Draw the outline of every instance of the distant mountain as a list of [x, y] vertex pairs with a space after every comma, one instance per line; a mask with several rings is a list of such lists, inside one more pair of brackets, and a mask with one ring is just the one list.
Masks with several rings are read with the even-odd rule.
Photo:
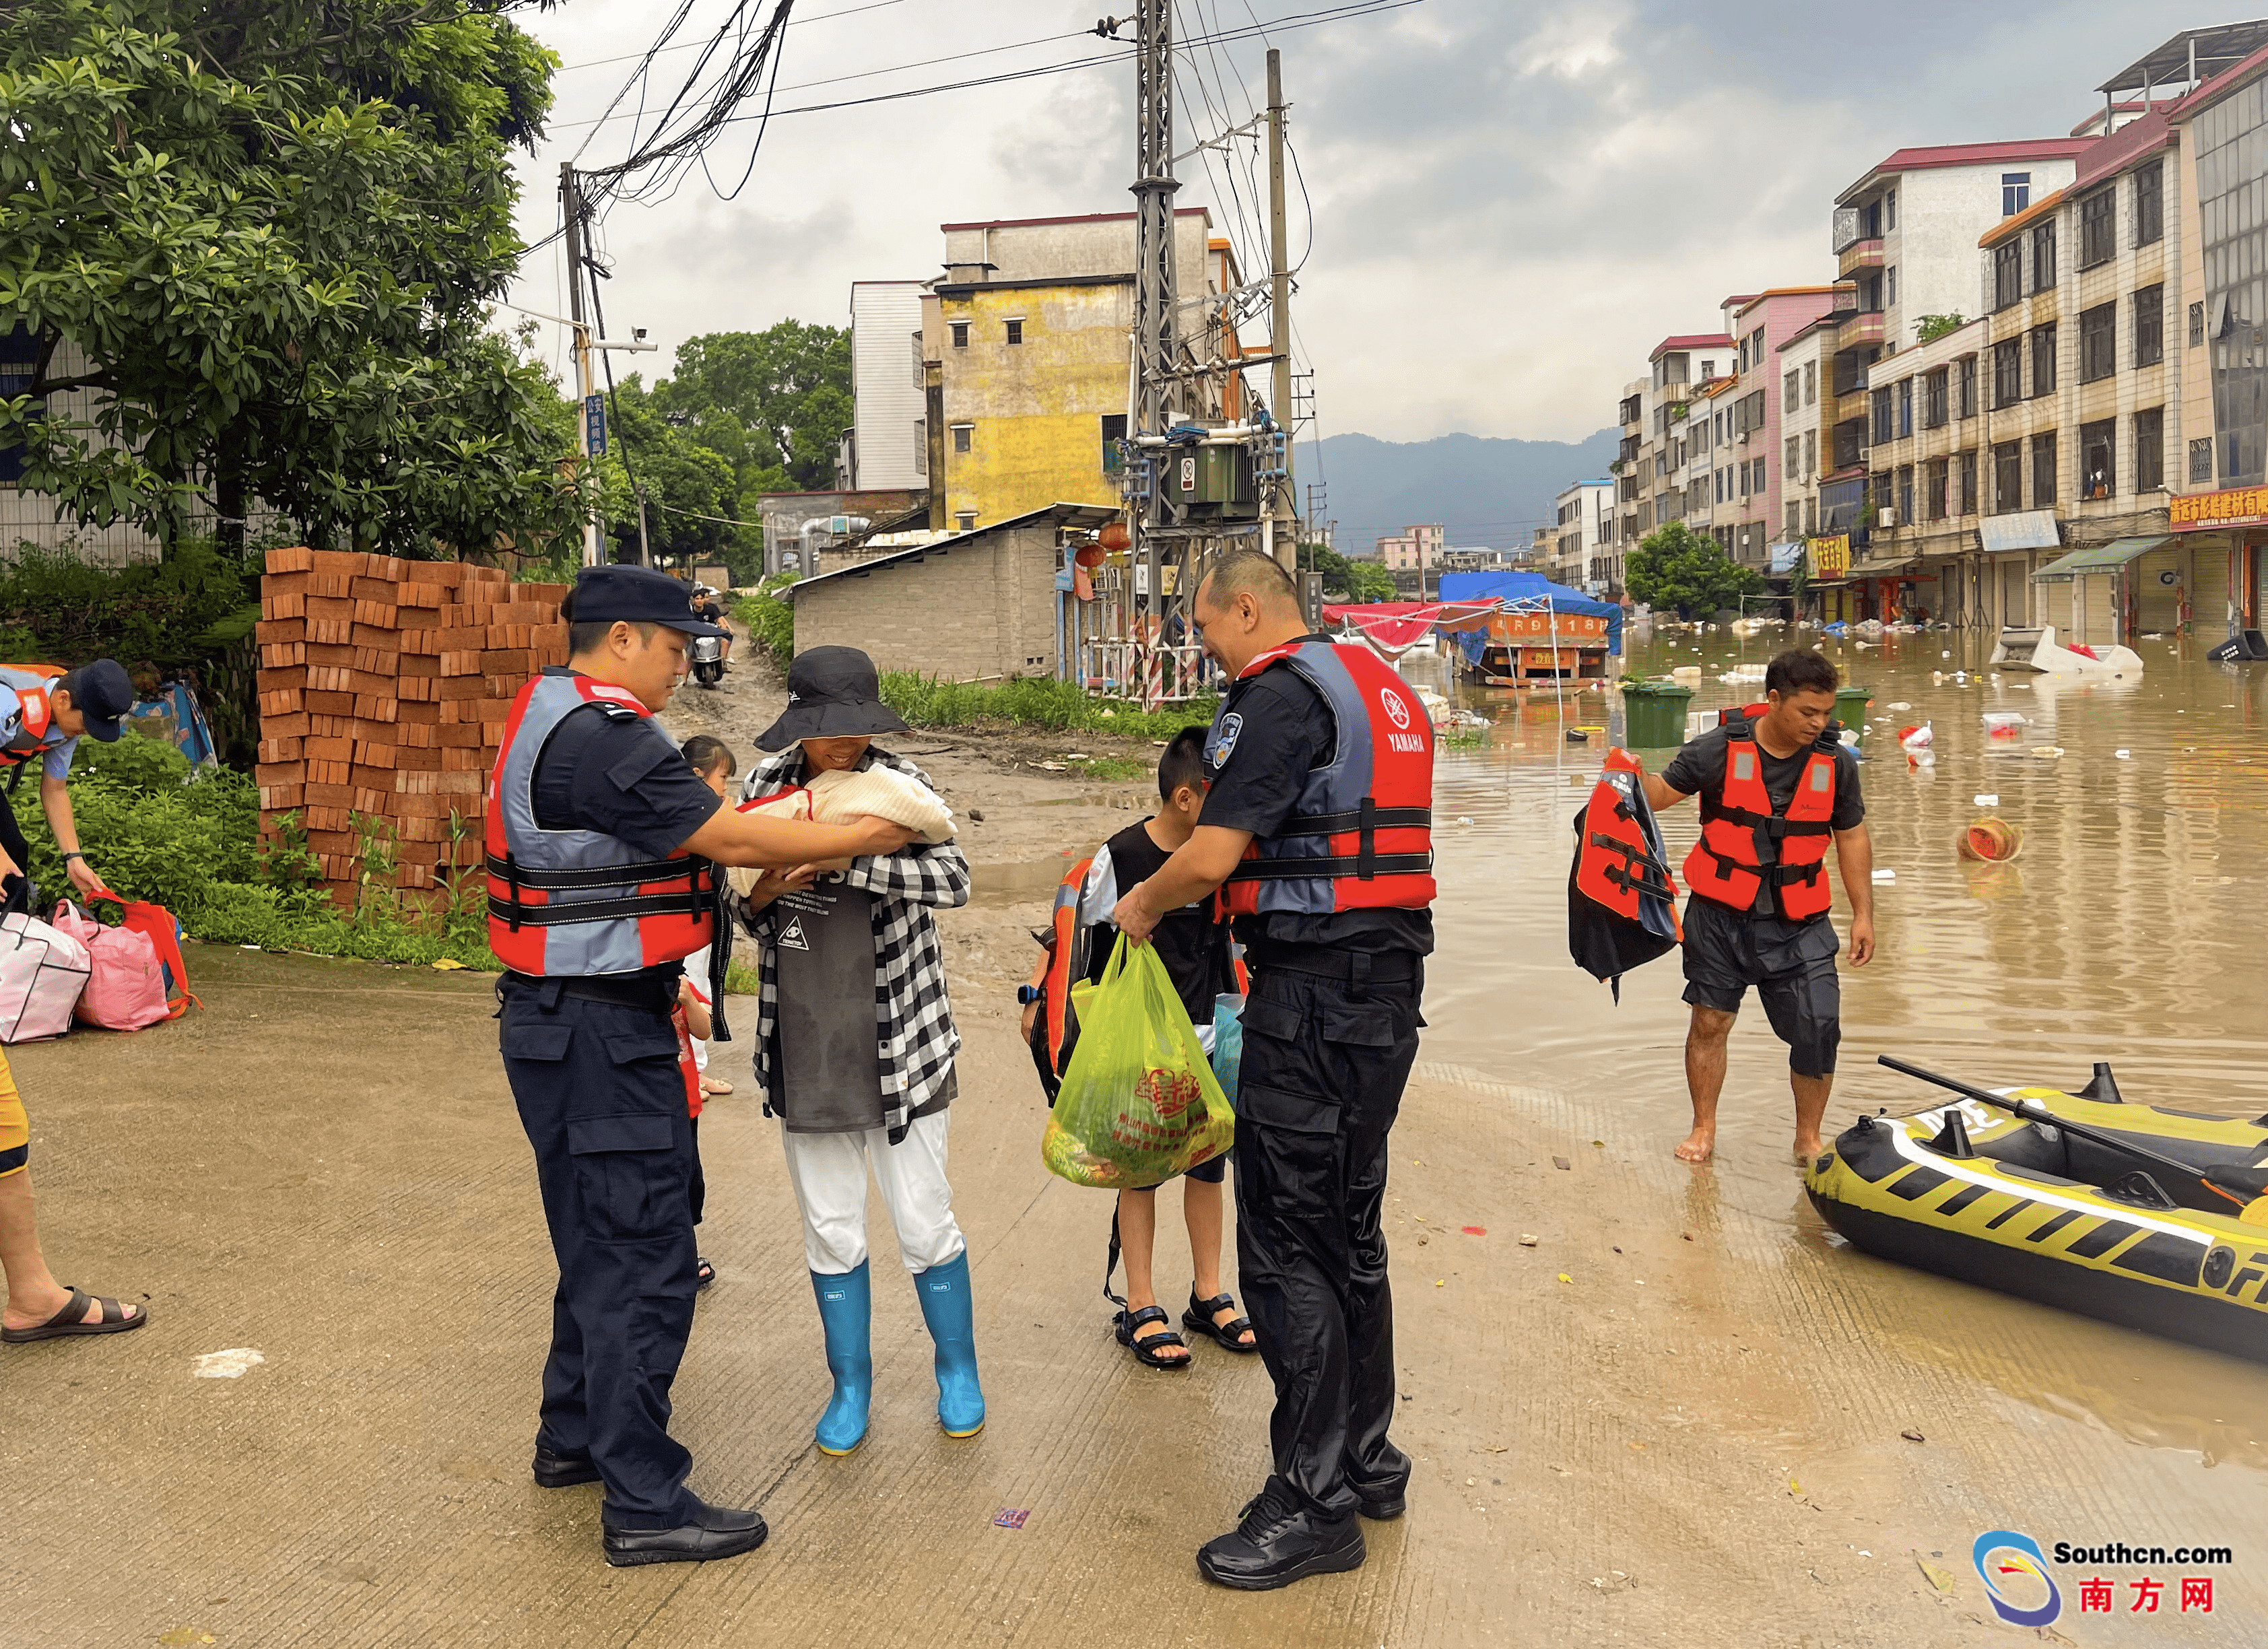
[[1373, 554], [1375, 540], [1414, 523], [1445, 522], [1448, 545], [1519, 548], [1531, 542], [1534, 527], [1554, 520], [1554, 497], [1574, 481], [1605, 477], [1617, 450], [1619, 431], [1609, 427], [1578, 444], [1452, 434], [1418, 443], [1389, 443], [1359, 432], [1336, 435], [1299, 449], [1296, 471], [1304, 515], [1311, 482], [1329, 484], [1323, 519], [1337, 519], [1337, 546], [1344, 555]]

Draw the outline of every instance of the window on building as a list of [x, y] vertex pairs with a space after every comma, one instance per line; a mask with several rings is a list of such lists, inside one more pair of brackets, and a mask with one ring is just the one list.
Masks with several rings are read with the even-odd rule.
[[1993, 513], [2011, 512], [2022, 508], [2021, 484], [2021, 442], [2008, 442], [1997, 445], [1992, 449], [1993, 493]]
[[1815, 360], [1805, 363], [1802, 368], [1803, 382], [1803, 406], [1808, 407], [1815, 405], [1817, 394], [1817, 367]]
[[1885, 307], [1896, 306], [1897, 302], [1898, 271], [1896, 266], [1890, 266], [1885, 270], [1884, 282], [1884, 302]]
[[2210, 484], [2213, 478], [2213, 439], [2210, 437], [2192, 438], [2189, 443], [2188, 478], [2191, 484]]
[[1020, 318], [1012, 318], [1005, 320], [1005, 342], [1010, 345], [1020, 345], [1023, 342], [1024, 320]]
[[2080, 233], [2080, 269], [2086, 269], [2110, 260], [2115, 254], [2115, 217], [2116, 195], [2114, 188], [2105, 187], [2081, 199], [2079, 209]]
[[2135, 243], [2138, 247], [2155, 243], [2163, 236], [2163, 162], [2154, 161], [2134, 173], [2134, 210]]
[[2135, 412], [2132, 423], [2135, 469], [2134, 490], [2138, 494], [2165, 489], [2163, 408], [2155, 408]]
[[926, 475], [928, 472], [928, 446], [926, 417], [914, 421], [914, 467], [917, 474]]
[[2013, 306], [2022, 298], [2022, 247], [2020, 239], [2012, 238], [1995, 247], [1993, 253], [1993, 306], [1996, 312]]
[[967, 453], [972, 451], [973, 424], [960, 423], [950, 426], [953, 449], [955, 453]]
[[1786, 537], [1793, 538], [1800, 533], [1801, 505], [1798, 501], [1789, 500], [1784, 505], [1784, 533]]
[[1891, 390], [1887, 386], [1872, 390], [1870, 397], [1871, 423], [1871, 443], [1874, 445], [1883, 444], [1893, 438]]
[[1896, 472], [1896, 501], [1898, 526], [1904, 526], [1911, 525], [1914, 519], [1914, 471], [1912, 466], [1901, 466]]
[[2031, 237], [2031, 268], [2033, 290], [2036, 292], [2052, 291], [2058, 283], [2057, 261], [2056, 219], [2051, 216], [2044, 219], [2033, 230]]
[[2137, 291], [2132, 296], [2132, 328], [2136, 367], [2145, 367], [2160, 363], [2163, 357], [2163, 284], [2157, 284]]
[[2201, 301], [2191, 303], [2188, 308], [2188, 345], [2191, 348], [2202, 347], [2205, 341], [2205, 304]]
[[1977, 364], [1976, 356], [1962, 357], [1957, 364], [1955, 416], [1959, 419], [1971, 418], [1977, 415]]
[[2021, 399], [2021, 342], [2017, 339], [2009, 339], [1993, 345], [1993, 404], [1996, 409], [2012, 406]]
[[1924, 426], [1930, 429], [1941, 428], [1950, 421], [1950, 368], [1940, 368], [1926, 374], [1925, 380], [1924, 404]]
[[957, 530], [964, 533], [972, 531], [976, 528], [977, 518], [976, 511], [956, 512], [955, 519]]
[[2034, 508], [2050, 508], [2057, 502], [2058, 432], [2051, 431], [2033, 436], [2031, 439], [2031, 458], [2033, 472], [2032, 503]]
[[1808, 430], [1802, 434], [1802, 462], [1801, 475], [1807, 479], [1815, 472], [1817, 459], [1817, 431]]
[[1792, 482], [1800, 480], [1801, 473], [1800, 467], [1801, 445], [1800, 436], [1790, 435], [1784, 439], [1784, 479]]
[[1885, 232], [1895, 231], [1896, 227], [1896, 191], [1893, 188], [1885, 192], [1882, 202], [1882, 227]]
[[2057, 387], [2057, 325], [2051, 323], [2034, 328], [2029, 335], [2031, 379], [2031, 394], [2036, 397], [2051, 394]]
[[1804, 531], [1807, 536], [1815, 534], [1817, 530], [1816, 497], [1809, 497], [1803, 501], [1804, 517]]
[[1930, 461], [1926, 467], [1924, 504], [1927, 519], [1943, 520], [1948, 513], [1948, 490], [1950, 473], [1950, 460], [1942, 458]]
[[2029, 173], [2004, 173], [2001, 177], [2003, 217], [2008, 217], [2027, 210], [2029, 204], [2030, 176]]
[[1745, 460], [1737, 466], [1738, 475], [1738, 496], [1744, 500], [1750, 495], [1751, 465]]
[[2092, 382], [2112, 375], [2116, 369], [2115, 355], [2116, 304], [2105, 303], [2080, 313], [2080, 382]]
[[1914, 380], [1910, 377], [1900, 380], [1896, 386], [1896, 429], [1898, 438], [1911, 438], [1914, 431]]
[[1116, 474], [1123, 470], [1124, 460], [1123, 443], [1128, 433], [1128, 416], [1123, 413], [1100, 416], [1100, 435], [1102, 468], [1106, 473]]
[[2116, 494], [2115, 451], [2116, 420], [2108, 419], [2082, 425], [2080, 431], [2079, 498], [2097, 501], [2110, 499]]
[[1783, 415], [1793, 412], [1800, 409], [1801, 381], [1800, 371], [1792, 369], [1783, 376]]
[[962, 349], [968, 347], [970, 323], [965, 320], [956, 320], [949, 323], [950, 342], [953, 348]]
[[1958, 454], [1958, 492], [1957, 512], [1963, 515], [1978, 513], [1980, 501], [1977, 490], [1977, 454], [1974, 449], [1968, 449]]

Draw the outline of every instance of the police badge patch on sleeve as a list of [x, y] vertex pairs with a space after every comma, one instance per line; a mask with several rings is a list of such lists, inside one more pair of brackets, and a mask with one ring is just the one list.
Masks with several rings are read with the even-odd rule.
[[1217, 771], [1230, 759], [1241, 732], [1242, 718], [1241, 713], [1232, 712], [1220, 718], [1214, 732], [1211, 748], [1205, 753], [1207, 764]]

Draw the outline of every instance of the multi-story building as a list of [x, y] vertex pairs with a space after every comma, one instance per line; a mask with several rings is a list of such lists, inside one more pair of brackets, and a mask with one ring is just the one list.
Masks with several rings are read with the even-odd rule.
[[1555, 498], [1556, 526], [1548, 566], [1541, 568], [1554, 583], [1591, 593], [1605, 593], [1609, 569], [1616, 569], [1615, 592], [1619, 594], [1616, 482], [1609, 478], [1573, 482]]
[[[944, 224], [946, 271], [922, 299], [927, 481], [938, 500], [936, 525], [959, 530], [1022, 516], [1057, 502], [1117, 505], [1121, 441], [1128, 432], [1136, 220], [1130, 213]], [[1219, 300], [1241, 280], [1225, 243], [1212, 239], [1206, 210], [1185, 207], [1175, 212], [1174, 252], [1185, 346], [1197, 361], [1236, 359], [1243, 352]], [[1177, 415], [1205, 418], [1241, 413], [1240, 392], [1217, 376], [1186, 379]], [[886, 376], [896, 369], [878, 348], [877, 369]]]
[[1376, 540], [1377, 556], [1382, 565], [1389, 571], [1421, 571], [1440, 568], [1446, 536], [1445, 524], [1422, 524], [1405, 526], [1402, 534]]
[[[1727, 302], [1727, 332], [1735, 340], [1731, 381], [1713, 399], [1712, 435], [1719, 457], [1713, 490], [1719, 505], [1712, 530], [1729, 556], [1758, 573], [1787, 572], [1796, 542], [1786, 534], [1783, 501], [1788, 489], [1784, 445], [1788, 412], [1781, 347], [1854, 299], [1851, 289], [1837, 284], [1779, 287]], [[1795, 424], [1817, 418], [1815, 399], [1808, 410], [1800, 404], [1795, 409]], [[1803, 386], [1799, 368], [1796, 389], [1800, 401]], [[1783, 554], [1773, 556], [1774, 544], [1783, 545]]]
[[[1798, 544], [1820, 533], [1818, 482], [1831, 454], [1831, 430], [1821, 415], [1833, 407], [1832, 382], [1834, 342], [1842, 321], [1842, 309], [1831, 307], [1776, 344], [1773, 350], [1778, 378], [1779, 513], [1778, 543]], [[1837, 304], [1855, 302], [1855, 289], [1844, 288], [1835, 294]]]
[[[1853, 521], [1846, 505], [1822, 526], [1820, 536], [1850, 539], [1866, 528], [1859, 556], [1849, 566], [1856, 584], [1820, 593], [1825, 618], [1927, 616], [1958, 621], [1968, 615], [1948, 605], [1959, 599], [1958, 570], [1972, 564], [1978, 524], [1991, 506], [1981, 492], [1991, 474], [1985, 429], [1992, 410], [1986, 401], [1989, 322], [1982, 317], [1955, 327], [1941, 321], [1927, 341], [1886, 357], [1869, 369], [1867, 460], [1873, 480], [1862, 517]], [[2015, 587], [2020, 611], [2024, 569]]]
[[854, 281], [850, 293], [854, 416], [844, 464], [839, 466], [838, 483], [846, 490], [928, 488], [928, 447], [922, 323], [923, 283], [910, 280]]

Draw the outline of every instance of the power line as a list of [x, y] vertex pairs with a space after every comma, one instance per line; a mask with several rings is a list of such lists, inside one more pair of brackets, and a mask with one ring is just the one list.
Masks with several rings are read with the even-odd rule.
[[[636, 52], [576, 63], [561, 65], [553, 71], [554, 75], [641, 59], [666, 53], [695, 48], [700, 42], [689, 41], [647, 52]], [[871, 0], [868, 4], [807, 17], [792, 18], [788, 26], [799, 26], [902, 4], [906, 0]]]

